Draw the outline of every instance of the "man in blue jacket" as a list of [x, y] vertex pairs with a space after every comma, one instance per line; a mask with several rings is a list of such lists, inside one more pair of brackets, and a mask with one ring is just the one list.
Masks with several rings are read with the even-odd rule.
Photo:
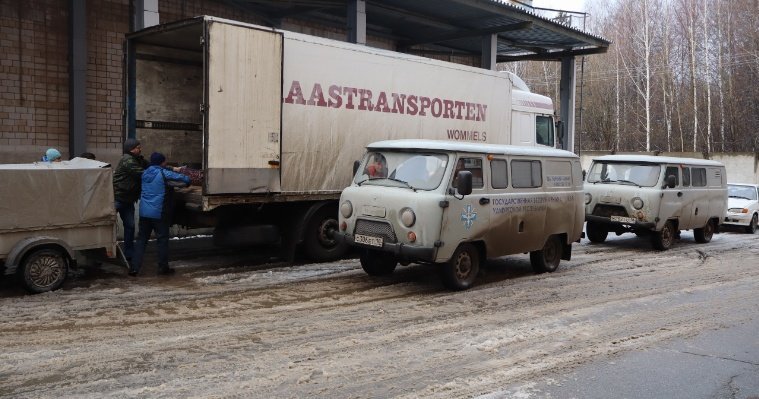
[[139, 209], [139, 231], [134, 253], [130, 267], [129, 276], [135, 276], [139, 273], [147, 243], [153, 230], [155, 230], [158, 248], [158, 274], [173, 274], [174, 270], [168, 266], [168, 248], [169, 228], [171, 224], [173, 201], [173, 185], [186, 186], [190, 184], [190, 177], [177, 173], [166, 167], [166, 159], [163, 154], [156, 152], [150, 155], [150, 166], [142, 173], [142, 185]]

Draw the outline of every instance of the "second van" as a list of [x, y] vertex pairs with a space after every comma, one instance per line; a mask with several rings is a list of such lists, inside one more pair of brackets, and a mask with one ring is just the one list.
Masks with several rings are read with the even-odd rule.
[[585, 193], [586, 232], [589, 240], [596, 243], [604, 242], [611, 231], [619, 235], [628, 231], [640, 236], [650, 236], [654, 247], [660, 250], [668, 250], [682, 230], [693, 229], [696, 241], [702, 243], [709, 242], [718, 230], [727, 210], [727, 179], [724, 165], [715, 161], [699, 159], [640, 155], [608, 155], [594, 159], [586, 176]]

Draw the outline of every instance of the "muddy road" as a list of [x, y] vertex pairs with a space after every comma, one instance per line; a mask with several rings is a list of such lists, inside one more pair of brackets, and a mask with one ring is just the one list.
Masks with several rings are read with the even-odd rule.
[[710, 244], [696, 244], [691, 233], [686, 231], [670, 251], [654, 252], [647, 241], [628, 234], [602, 244], [576, 243], [571, 261], [563, 261], [557, 273], [533, 275], [527, 255], [511, 256], [488, 262], [474, 288], [464, 292], [446, 292], [432, 266], [400, 266], [392, 276], [374, 279], [364, 274], [357, 260], [293, 266], [269, 261], [265, 252], [177, 253], [176, 276], [128, 278], [124, 270], [108, 268], [72, 279], [60, 291], [28, 297], [7, 283], [0, 293], [0, 396], [21, 398], [94, 397], [326, 397], [334, 398], [391, 397], [457, 397], [496, 396], [505, 388], [556, 378], [584, 365], [641, 350], [668, 341], [750, 322], [759, 316], [759, 235], [728, 233], [716, 235]]

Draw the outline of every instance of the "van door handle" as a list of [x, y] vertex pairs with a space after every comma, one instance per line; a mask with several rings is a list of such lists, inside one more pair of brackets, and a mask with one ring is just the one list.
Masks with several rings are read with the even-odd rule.
[[677, 195], [678, 197], [682, 197], [683, 193], [682, 192], [678, 192]]
[[490, 203], [490, 200], [487, 198], [480, 198], [479, 203], [481, 205], [485, 205]]

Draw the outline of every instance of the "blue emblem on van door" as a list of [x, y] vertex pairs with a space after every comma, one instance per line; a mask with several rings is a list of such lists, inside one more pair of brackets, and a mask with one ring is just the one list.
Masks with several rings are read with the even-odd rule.
[[464, 223], [466, 229], [470, 229], [470, 228], [477, 217], [477, 213], [473, 210], [472, 204], [468, 204], [464, 209], [461, 214], [461, 219]]

